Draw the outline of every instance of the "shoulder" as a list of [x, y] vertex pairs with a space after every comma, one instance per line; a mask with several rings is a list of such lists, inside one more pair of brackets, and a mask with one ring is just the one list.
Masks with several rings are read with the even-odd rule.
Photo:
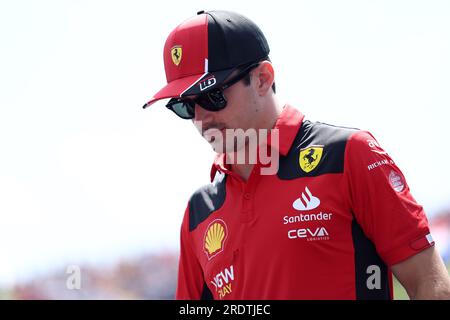
[[205, 220], [214, 212], [221, 208], [225, 202], [226, 190], [226, 175], [217, 171], [214, 180], [210, 183], [201, 187], [194, 192], [189, 201], [189, 217], [189, 231], [194, 230], [199, 224]]
[[280, 169], [278, 175], [280, 179], [293, 179], [301, 177], [317, 176], [328, 173], [340, 173], [343, 171], [345, 152], [347, 144], [351, 136], [361, 131], [358, 129], [332, 125], [324, 123], [305, 120], [302, 125], [287, 155], [280, 158]]
[[305, 120], [302, 125], [296, 138], [296, 142], [300, 145], [304, 145], [305, 143], [312, 144], [319, 144], [326, 145], [333, 147], [337, 143], [344, 143], [354, 134], [361, 131], [360, 129], [341, 126], [338, 126], [320, 122], [312, 122], [308, 120]]

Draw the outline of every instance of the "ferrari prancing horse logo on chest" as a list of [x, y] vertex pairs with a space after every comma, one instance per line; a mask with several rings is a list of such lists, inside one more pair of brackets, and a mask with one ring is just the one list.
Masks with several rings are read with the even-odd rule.
[[304, 172], [308, 173], [314, 170], [319, 164], [321, 160], [324, 146], [322, 145], [318, 145], [316, 146], [311, 146], [300, 150], [299, 159], [299, 163], [300, 167]]
[[171, 55], [173, 63], [177, 66], [180, 64], [182, 57], [182, 47], [180, 46], [174, 46], [171, 50]]

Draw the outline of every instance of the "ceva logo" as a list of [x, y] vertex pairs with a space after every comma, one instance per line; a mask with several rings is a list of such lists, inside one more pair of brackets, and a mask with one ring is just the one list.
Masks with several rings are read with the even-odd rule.
[[288, 231], [288, 239], [306, 238], [309, 240], [307, 241], [316, 240], [328, 240], [329, 238], [329, 234], [325, 227], [320, 227], [316, 228], [305, 228], [294, 230], [292, 230]]

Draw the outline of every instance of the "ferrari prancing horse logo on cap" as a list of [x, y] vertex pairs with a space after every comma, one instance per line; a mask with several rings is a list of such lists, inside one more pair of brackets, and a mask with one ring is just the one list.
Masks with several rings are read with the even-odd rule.
[[180, 46], [174, 46], [171, 50], [171, 55], [173, 63], [177, 66], [180, 64], [182, 57], [182, 47]]

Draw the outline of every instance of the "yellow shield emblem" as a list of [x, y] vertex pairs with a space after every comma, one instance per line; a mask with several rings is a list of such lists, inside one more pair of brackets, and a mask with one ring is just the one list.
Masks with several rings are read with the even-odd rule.
[[182, 47], [180, 46], [176, 46], [171, 49], [171, 55], [173, 63], [177, 66], [180, 64], [182, 57]]
[[300, 167], [304, 172], [308, 173], [315, 169], [317, 167], [321, 160], [324, 146], [312, 146], [300, 150], [299, 159], [299, 163]]
[[216, 219], [209, 225], [205, 234], [204, 239], [204, 249], [207, 256], [209, 260], [219, 253], [223, 251], [224, 243], [227, 237], [227, 233], [228, 233], [226, 225], [224, 221], [220, 219]]

